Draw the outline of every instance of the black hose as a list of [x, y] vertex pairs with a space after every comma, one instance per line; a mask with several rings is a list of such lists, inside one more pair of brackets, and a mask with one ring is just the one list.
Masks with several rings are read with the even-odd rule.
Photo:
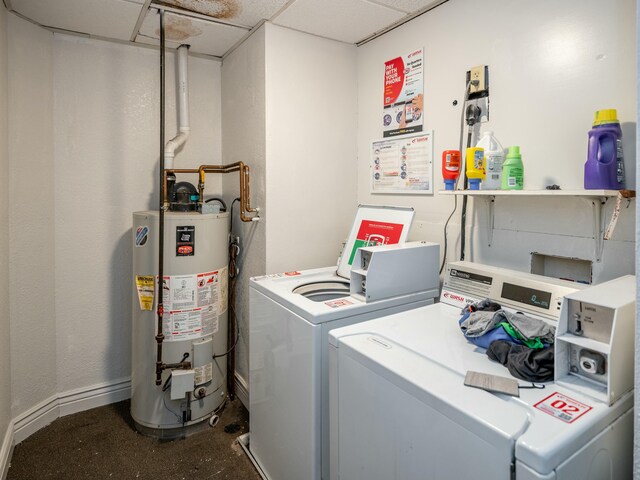
[[[459, 149], [461, 156], [461, 164], [460, 166], [461, 172], [454, 185], [454, 190], [458, 190], [458, 186], [461, 178], [463, 179], [463, 188], [467, 189], [467, 180], [465, 170], [465, 152], [462, 147], [463, 145], [463, 137], [466, 111], [465, 110], [466, 103], [468, 100], [470, 87], [474, 81], [469, 81], [466, 85], [461, 112], [460, 121], [459, 144]], [[457, 196], [454, 196], [454, 207], [445, 223], [443, 231], [444, 241], [442, 262], [438, 273], [442, 273], [446, 264], [448, 241], [448, 226], [450, 221], [457, 209]], [[466, 201], [467, 197], [465, 194], [463, 202], [464, 207], [463, 216], [466, 217]], [[471, 140], [470, 134], [469, 132], [468, 143], [469, 144]]]
[[[466, 222], [467, 206], [468, 196], [463, 194], [462, 210], [461, 215], [461, 247], [460, 260], [464, 261], [465, 257], [466, 235]], [[472, 126], [474, 125], [469, 125], [468, 133], [467, 138], [467, 147], [465, 148], [470, 148], [471, 144], [472, 136]], [[468, 179], [466, 175], [464, 177], [464, 182], [463, 186], [465, 190], [468, 188]], [[466, 149], [465, 151], [465, 157], [466, 155]], [[462, 151], [461, 154], [462, 157]]]

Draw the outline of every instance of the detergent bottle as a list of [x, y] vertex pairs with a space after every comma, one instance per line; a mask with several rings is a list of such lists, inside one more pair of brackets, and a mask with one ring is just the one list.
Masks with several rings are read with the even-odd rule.
[[466, 173], [469, 183], [469, 190], [479, 190], [479, 184], [485, 177], [485, 164], [484, 149], [479, 147], [474, 147], [466, 149]]
[[615, 109], [596, 111], [592, 129], [588, 132], [588, 154], [584, 169], [584, 189], [608, 189], [617, 190], [624, 189], [625, 179], [622, 144], [622, 132]]
[[461, 155], [460, 151], [456, 150], [447, 150], [442, 152], [442, 173], [445, 185], [445, 190], [453, 190], [457, 179], [460, 173]]
[[523, 183], [524, 169], [520, 152], [520, 146], [510, 146], [503, 165], [502, 180], [502, 190], [523, 190]]
[[486, 131], [475, 146], [484, 148], [485, 161], [486, 177], [482, 182], [482, 190], [497, 190], [501, 189], [502, 169], [505, 156], [503, 147], [491, 131]]

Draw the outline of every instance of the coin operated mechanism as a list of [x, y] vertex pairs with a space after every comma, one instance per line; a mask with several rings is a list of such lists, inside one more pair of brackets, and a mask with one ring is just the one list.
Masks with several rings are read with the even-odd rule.
[[439, 281], [438, 269], [439, 265], [439, 244], [421, 241], [390, 245], [382, 245], [359, 248], [356, 252], [352, 265], [350, 281], [350, 294], [355, 298], [367, 303], [398, 296], [419, 292], [430, 292], [430, 298], [438, 297]]
[[570, 388], [578, 390], [610, 405], [634, 388], [633, 374], [635, 327], [635, 276], [628, 275], [565, 296], [556, 335], [555, 366], [555, 381]]

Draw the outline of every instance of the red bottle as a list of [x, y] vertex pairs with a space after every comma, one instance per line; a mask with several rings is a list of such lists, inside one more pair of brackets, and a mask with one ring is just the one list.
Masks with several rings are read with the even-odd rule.
[[445, 190], [453, 190], [460, 172], [461, 158], [461, 153], [457, 150], [447, 150], [442, 152], [442, 174], [445, 184]]

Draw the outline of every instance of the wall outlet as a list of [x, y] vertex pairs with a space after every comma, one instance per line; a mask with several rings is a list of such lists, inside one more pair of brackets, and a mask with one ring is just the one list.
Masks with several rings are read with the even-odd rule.
[[470, 95], [474, 94], [487, 93], [488, 95], [488, 66], [482, 65], [471, 68], [470, 71], [467, 71], [467, 82], [474, 80], [478, 80], [478, 86], [470, 85], [469, 91]]

